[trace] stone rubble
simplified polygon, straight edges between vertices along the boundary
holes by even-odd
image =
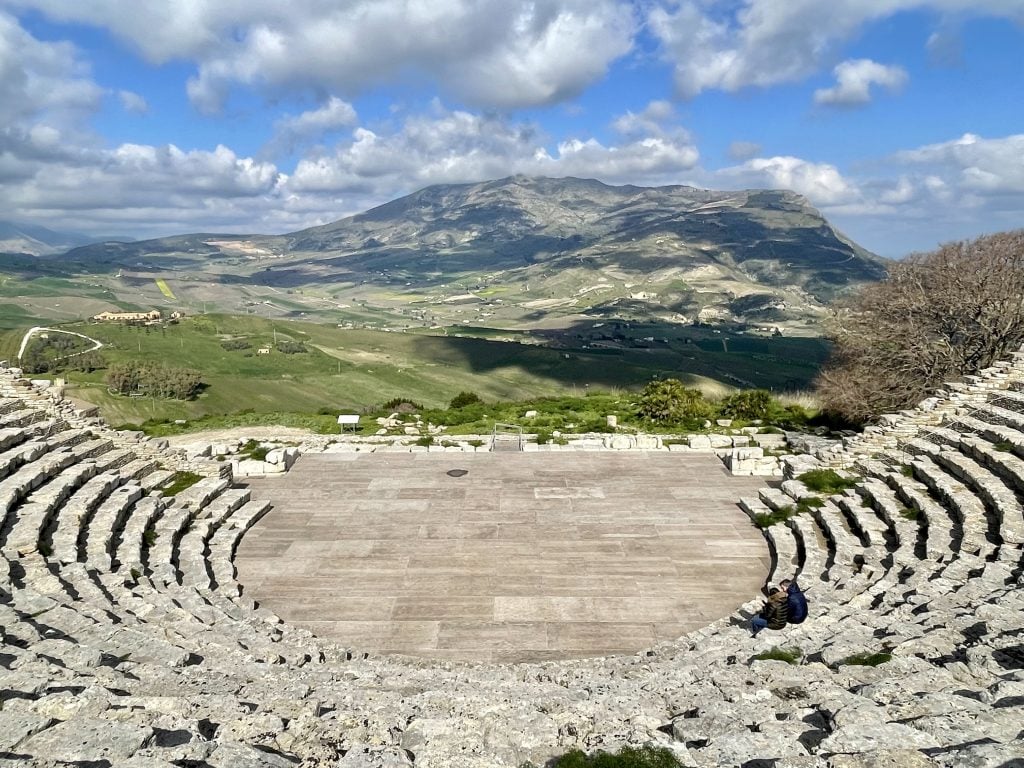
[[[787,480],[740,504],[753,517],[817,498],[821,503],[764,529],[774,580],[797,573],[812,603],[808,622],[751,638],[743,625],[761,601],[740,605],[734,617],[636,655],[512,665],[468,664],[377,656],[318,639],[252,602],[236,579],[232,559],[238,540],[268,509],[232,486],[227,448],[199,454],[173,450],[137,434],[113,431],[7,369],[0,377],[0,765],[211,766],[223,768],[305,766],[472,768],[541,764],[573,748],[588,750],[652,743],[669,747],[685,766],[872,768],[879,766],[1021,766],[1024,753],[1024,356],[1023,352],[857,438],[778,462]],[[810,467],[843,466],[862,480],[852,490],[830,496],[816,495],[795,478]],[[174,471],[195,471],[208,479],[168,499],[157,490]],[[734,462],[758,461],[757,449],[730,439],[725,448]],[[795,663],[758,657],[774,647],[792,649]],[[598,436],[593,449],[608,449],[619,436]]]

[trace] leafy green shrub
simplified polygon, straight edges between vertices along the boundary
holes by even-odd
[[[768,660],[783,661],[789,664],[797,664],[802,655],[802,651],[798,647],[786,648],[773,647],[772,649],[753,656],[753,660]]]
[[[155,543],[158,535],[154,527],[151,526],[146,528],[143,533],[142,539],[144,548],[147,549],[151,548]]]
[[[852,655],[841,661],[839,665],[851,665],[876,667],[892,660],[892,654],[885,652],[878,652],[874,653],[865,652]]]
[[[802,482],[811,490],[820,493],[834,494],[855,486],[858,480],[843,477],[831,469],[817,469],[802,473],[796,478]]]
[[[466,406],[483,402],[479,395],[474,392],[468,391],[462,391],[452,398],[449,404],[449,409],[460,409]]]
[[[697,389],[685,387],[678,379],[655,380],[648,383],[638,398],[638,413],[641,418],[657,423],[674,422],[683,419],[703,418],[711,414],[711,405],[704,400],[703,393]]]
[[[434,443],[434,437],[429,435],[419,437],[415,441],[415,445],[424,447],[428,447]]]
[[[485,445],[485,441],[480,439],[472,439],[468,441],[469,445],[475,448],[481,447]]]
[[[425,410],[422,405],[406,398],[396,397],[382,404],[381,408],[386,411],[402,413],[411,413]]]
[[[552,432],[549,430],[537,430],[536,437],[536,443],[539,445],[545,444],[550,442],[552,438]]]
[[[765,419],[769,417],[776,403],[768,391],[760,389],[738,391],[722,400],[719,409],[722,416],[750,420],[757,419]]]
[[[221,342],[221,347],[228,351],[237,351],[251,349],[252,345],[250,342],[244,339],[228,339]]]
[[[556,768],[682,768],[682,764],[669,748],[646,745],[638,748],[625,746],[616,753],[600,751],[588,755],[580,750],[574,750],[558,758],[552,765]]]
[[[276,346],[279,351],[284,354],[296,354],[309,352],[305,345],[301,342],[283,340],[278,342]]]

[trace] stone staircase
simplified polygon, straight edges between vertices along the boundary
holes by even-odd
[[[955,391],[845,452],[844,465],[861,479],[853,489],[829,496],[814,493],[797,477],[809,467],[831,465],[836,457],[793,457],[784,483],[740,504],[752,516],[792,507],[801,511],[764,530],[775,579],[798,574],[812,604],[808,622],[752,639],[743,625],[761,601],[742,606],[735,617],[637,655],[517,665],[460,664],[375,656],[319,639],[282,621],[247,597],[232,564],[237,543],[268,509],[221,475],[219,466],[188,465],[206,478],[171,498],[158,491],[182,464],[163,448],[84,419],[6,371],[0,377],[0,765],[281,767],[302,766],[473,768],[543,763],[573,748],[596,749],[651,742],[668,746],[686,766],[773,766],[777,768],[900,766],[1015,766],[1024,754],[1024,552],[1024,390],[1021,356]],[[797,663],[757,658],[775,645],[799,650]]]

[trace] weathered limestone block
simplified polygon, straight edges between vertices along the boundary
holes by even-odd
[[[0,751],[15,751],[14,747],[29,737],[44,730],[54,722],[53,718],[25,712],[18,712],[0,711]]]
[[[897,723],[879,722],[875,720],[869,720],[865,722],[844,726],[838,729],[821,742],[819,751],[826,752],[855,753],[889,749],[894,745],[920,749],[939,746],[937,741],[932,735],[924,733],[912,727]]]
[[[53,726],[24,740],[19,746],[19,751],[39,757],[67,762],[106,761],[115,764],[130,757],[153,739],[154,733],[152,728],[127,722],[76,718]]]
[[[636,448],[646,450],[658,450],[663,447],[662,438],[654,435],[636,435]]]
[[[603,443],[605,448],[616,450],[627,450],[635,447],[635,437],[628,435],[610,435],[605,437]]]

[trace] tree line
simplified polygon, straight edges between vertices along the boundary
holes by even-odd
[[[172,367],[157,363],[133,361],[111,365],[106,375],[106,384],[111,391],[124,395],[137,395],[185,400],[194,397],[202,388],[201,372],[193,369]]]

